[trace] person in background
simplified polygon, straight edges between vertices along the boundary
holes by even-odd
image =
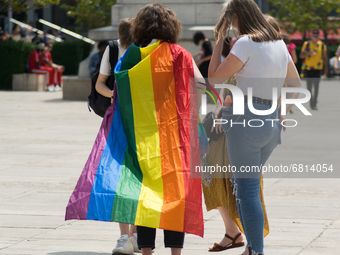
[[[112,254],[132,254],[135,252],[141,252],[137,244],[137,230],[135,225],[131,225],[122,223],[119,223],[120,231],[120,237],[117,241],[116,247],[113,249]],[[111,73],[111,70],[115,68],[111,65],[109,59],[109,53],[110,49],[106,41],[105,43],[104,52],[100,63],[99,74],[96,85],[96,90],[104,96],[111,98],[113,92],[106,86],[106,82]],[[122,19],[118,26],[118,59],[122,57],[127,49],[132,44],[134,40],[132,36],[131,31],[132,23],[133,19]],[[104,45],[104,43],[101,44]]]
[[[43,53],[43,58],[44,56],[45,61],[42,62],[42,66],[49,67],[51,67],[55,69],[54,78],[54,83],[55,85],[54,90],[57,91],[61,90],[62,80],[62,76],[63,72],[65,69],[63,65],[58,65],[54,63],[53,62],[51,54],[51,52],[53,48],[53,44],[51,43],[47,43]]]
[[[45,29],[43,36],[43,41],[45,44],[45,46],[48,42],[48,33]]]
[[[61,36],[60,31],[58,31],[55,29],[53,29],[52,32],[53,36],[57,37],[55,38],[60,38],[61,40]]]
[[[0,29],[0,39],[5,40],[4,36],[5,38],[5,34],[1,26]]]
[[[22,38],[21,33],[21,29],[19,25],[17,23],[13,29],[13,31],[10,38],[15,41],[20,41]]]
[[[201,45],[201,52],[197,53],[194,57],[196,64],[198,67],[201,73],[204,78],[208,78],[208,71],[209,65],[213,50],[211,42],[205,36],[202,32],[199,31],[194,34],[193,40],[196,46],[197,45]],[[196,57],[200,57],[200,59],[196,61]]]
[[[108,41],[103,40],[98,43],[98,47],[97,45],[99,51],[98,52],[93,54],[90,58],[89,64],[90,76],[91,77],[100,69],[100,65],[102,58],[103,55],[108,43],[106,42]]]
[[[33,33],[35,34],[34,35],[32,39],[32,43],[34,43],[38,45],[38,44],[43,43],[43,39],[41,37],[38,33],[37,31]]]
[[[41,63],[46,62],[47,65],[47,60],[44,56],[43,53],[45,49],[45,44],[43,43],[39,43],[36,50],[33,50],[30,56],[29,61],[29,72],[32,73],[41,74],[45,74],[47,79],[46,80],[46,91],[54,91],[55,77],[55,69],[52,67],[47,66],[43,66]]]
[[[318,110],[317,105],[317,100],[319,88],[319,85],[322,73],[324,67],[324,75],[326,76],[328,72],[328,65],[327,48],[319,38],[319,30],[315,28],[312,32],[312,37],[310,41],[305,41],[301,49],[300,58],[304,59],[301,70],[301,78],[306,77],[307,79],[307,88],[311,93],[310,106],[312,110]]]
[[[199,31],[194,34],[193,39],[195,45],[201,45],[201,52],[198,53],[194,55],[194,59],[199,69],[199,70],[204,78],[208,78],[208,70],[213,50],[211,42],[205,36],[202,32]],[[213,103],[213,99],[209,96],[207,100],[209,103]],[[211,93],[213,94],[210,88],[209,87],[205,88]],[[208,80],[205,82],[209,84]]]
[[[296,46],[295,44],[291,42],[291,38],[286,34],[282,34],[283,39],[287,47],[288,51],[290,54],[294,63],[296,64],[297,63],[297,59],[296,50],[295,51]]]
[[[340,44],[335,54],[334,69],[336,72],[339,67],[338,66],[338,64],[340,56]]]

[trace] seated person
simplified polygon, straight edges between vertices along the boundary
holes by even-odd
[[[107,46],[107,41],[100,41],[98,44],[98,48],[99,52],[93,54],[90,58],[89,67],[90,73],[90,77],[92,77],[98,70],[99,72],[102,57]]]
[[[44,50],[43,55],[45,61],[43,61],[41,65],[44,67],[51,67],[55,69],[53,80],[53,81],[55,85],[55,89],[56,91],[61,90],[62,80],[62,74],[64,70],[64,66],[55,64],[52,59],[51,52],[53,48],[53,44],[48,42]]]
[[[45,44],[43,43],[39,43],[36,50],[33,50],[30,56],[29,61],[29,72],[32,73],[42,74],[46,74],[46,91],[54,91],[54,80],[55,72],[53,67],[43,66],[42,67],[42,62],[46,62],[48,61],[44,58],[43,53],[45,48]]]

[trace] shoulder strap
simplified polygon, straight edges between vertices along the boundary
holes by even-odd
[[[114,68],[118,61],[118,44],[117,40],[113,40],[109,41],[109,60],[111,67],[111,73],[113,73]]]

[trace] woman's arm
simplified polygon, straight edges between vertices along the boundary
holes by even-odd
[[[196,62],[197,66],[199,66],[204,62],[210,60],[211,60],[211,55],[205,57],[204,58],[197,61]]]
[[[199,56],[203,54],[200,52],[196,54],[195,54],[193,58],[195,59]]]
[[[109,76],[108,75],[104,75],[100,73],[99,74],[96,84],[95,89],[96,87],[97,92],[106,97],[111,98],[113,95],[113,90],[109,89],[106,85],[106,82]]]
[[[211,78],[222,78],[226,79],[229,78],[237,72],[242,68],[244,64],[241,60],[231,53],[227,56],[225,60],[221,63],[221,56],[223,44],[223,39],[218,39],[218,40],[215,46],[211,59],[208,72],[208,77]],[[214,84],[213,80],[210,81]]]
[[[101,60],[100,69],[99,75],[96,82],[96,87],[97,92],[106,97],[110,97],[109,98],[113,96],[113,91],[106,86],[106,82],[109,76],[110,76],[111,66],[109,60],[109,46],[107,46]]]

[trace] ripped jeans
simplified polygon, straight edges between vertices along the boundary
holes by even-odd
[[[223,108],[222,118],[229,121],[221,126],[226,133],[228,152],[231,166],[236,167],[232,178],[233,192],[236,198],[237,208],[247,241],[247,245],[251,248],[253,254],[263,253],[263,239],[264,217],[263,209],[260,199],[260,176],[262,167],[265,163],[276,146],[281,143],[281,132],[282,126],[278,122],[278,115],[277,108],[272,114],[263,116],[253,114],[246,104],[244,115],[232,115],[232,108]],[[266,110],[271,107],[267,105],[254,103],[254,108],[258,110]]]

